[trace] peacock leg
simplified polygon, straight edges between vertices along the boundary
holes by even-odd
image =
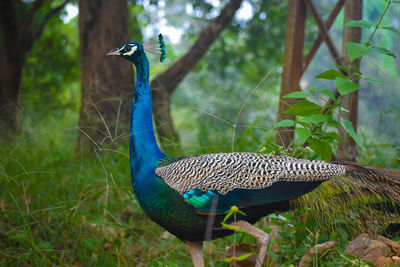
[[[189,249],[189,251],[191,255],[194,266],[195,267],[204,267],[203,250],[203,242],[192,242],[186,241],[186,243]]]
[[[245,230],[247,234],[253,237],[257,240],[260,245],[260,249],[258,254],[258,258],[257,262],[255,266],[257,267],[261,267],[264,262],[265,258],[268,248],[270,239],[269,235],[260,229],[253,225],[245,221],[239,221],[229,224],[232,226],[236,226],[243,230]]]

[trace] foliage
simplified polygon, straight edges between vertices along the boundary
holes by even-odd
[[[365,145],[366,139],[357,134],[351,122],[342,117],[344,112],[348,112],[341,107],[340,101],[343,96],[359,90],[361,87],[358,81],[376,84],[375,80],[368,77],[357,67],[350,69],[339,65],[335,65],[339,70],[330,69],[316,75],[315,78],[333,82],[338,91],[337,96],[327,89],[318,89],[314,86],[310,87],[308,91],[289,94],[284,97],[307,99],[297,102],[284,112],[295,115],[297,119],[278,122],[274,127],[282,127],[279,125],[296,125],[296,150],[290,151],[293,155],[326,160],[331,160],[338,143],[342,141],[337,132],[340,124],[346,132],[358,145],[361,149],[361,155],[366,155],[369,148]],[[349,197],[342,196],[343,192],[351,192],[352,186],[339,178],[335,182],[328,181],[311,193],[298,199],[297,206],[310,207],[314,215],[314,224],[321,226],[321,233],[324,237],[331,232],[335,232],[338,227],[345,229],[349,236],[361,231],[365,231],[370,227],[366,221],[375,220],[379,221],[382,227],[385,223],[385,211],[390,210],[393,204],[381,195],[365,192],[357,192]],[[367,41],[361,44],[347,43],[348,54],[352,61],[360,59],[373,53],[372,48],[376,47],[372,42],[372,38],[377,32],[391,2],[389,2],[378,22],[373,24],[362,21],[350,21],[345,25],[354,26],[370,27],[374,24],[374,29]],[[386,153],[397,154],[397,146],[388,146]],[[383,52],[378,49],[374,49],[374,53],[392,57],[388,51]],[[268,152],[274,153],[278,149],[274,148]],[[398,167],[398,164],[394,163],[390,166]],[[398,212],[394,211],[394,216],[398,216]],[[346,210],[346,217],[342,214]]]
[[[74,146],[65,147],[64,143],[76,139],[76,133],[62,130],[62,124],[59,135],[43,134],[27,140],[20,140],[17,146],[11,146],[1,150],[0,165],[0,187],[9,189],[0,191],[1,206],[0,211],[0,261],[2,265],[13,266],[64,265],[96,265],[115,266],[119,264],[126,265],[146,262],[155,265],[165,262],[189,262],[183,244],[174,238],[165,235],[163,229],[150,221],[140,208],[133,195],[128,171],[129,160],[124,149],[119,153],[108,151],[100,151],[97,158],[83,158],[74,160]]]
[[[235,255],[231,257],[223,260],[228,263],[235,262],[239,262],[244,260],[253,255],[253,252],[249,253],[239,256],[235,256],[236,243],[237,234],[240,233],[245,233],[246,231],[242,229],[241,230],[238,226],[234,226],[225,223],[232,215],[234,218],[234,222],[237,222],[236,217],[238,213],[245,216],[246,215],[244,212],[240,211],[238,207],[236,206],[232,206],[229,211],[226,212],[226,215],[224,219],[221,223],[222,227],[226,229],[228,229],[234,231],[233,255]]]
[[[288,126],[297,124],[296,134],[299,145],[308,145],[314,152],[317,158],[328,161],[332,160],[333,150],[339,142],[343,142],[336,133],[340,124],[346,132],[361,148],[365,150],[365,148],[353,127],[352,123],[342,117],[343,112],[348,112],[341,107],[341,97],[359,90],[361,86],[358,81],[362,80],[375,83],[376,80],[367,77],[356,67],[349,69],[344,66],[338,65],[334,65],[340,70],[330,69],[325,71],[315,76],[315,78],[335,81],[335,86],[340,94],[336,97],[330,90],[326,89],[317,90],[315,86],[311,86],[308,92],[303,91],[291,93],[282,98],[307,98],[312,99],[318,103],[306,100],[299,101],[287,109],[284,113],[296,116],[296,120],[284,120],[277,123],[274,128]],[[351,42],[347,42],[347,50],[349,57],[352,62],[363,57],[372,52],[373,47],[377,53],[387,55],[394,58],[396,57],[394,53],[388,49],[375,46],[371,42],[378,29],[389,29],[394,33],[398,34],[399,32],[391,26],[382,27],[381,23],[391,3],[390,0],[379,20],[376,24],[363,20],[346,22],[343,26],[368,28],[373,27],[374,29],[368,41],[362,44]],[[296,154],[297,150],[292,153]]]
[[[272,257],[277,265],[282,266],[294,266],[299,263],[306,251],[317,244],[327,241],[321,238],[319,230],[315,225],[310,210],[302,209],[298,209],[292,212],[287,212],[283,214],[271,214],[266,218],[276,230],[275,231],[272,247]],[[373,266],[368,263],[344,254],[342,254],[349,240],[347,233],[342,232],[340,238],[334,235],[335,240],[339,240],[338,246],[326,253],[320,258],[316,257],[313,261],[313,266]],[[338,228],[337,231],[339,234],[342,229]],[[265,231],[272,231],[271,227]]]
[[[75,127],[77,122],[80,103],[80,75],[78,30],[77,25],[78,21],[76,17],[68,23],[64,24],[61,17],[56,17],[49,21],[41,37],[35,44],[30,55],[27,60],[22,82],[21,99],[23,126],[23,130],[29,135],[34,134],[31,132],[41,128],[43,124],[56,123],[60,117],[70,120],[68,127]]]
[[[49,22],[30,55],[24,72],[21,104],[24,131],[15,143],[2,145],[0,149],[0,214],[0,264],[12,266],[46,265],[107,266],[127,265],[142,266],[189,265],[191,261],[183,243],[170,235],[145,216],[134,197],[130,183],[127,143],[120,147],[103,147],[96,158],[74,158],[80,100],[79,47],[77,17],[65,25],[58,17]],[[204,59],[184,81],[174,96],[172,111],[186,154],[234,150],[241,151],[282,152],[281,148],[274,145],[274,123],[278,100],[279,79],[283,48],[286,1],[252,1],[254,16],[248,20],[236,19],[234,25],[219,38]],[[398,27],[390,26],[400,18],[398,8],[388,10],[388,16],[383,19],[370,53],[366,55],[362,70],[363,75],[360,108],[360,124],[358,137],[367,150],[360,152],[360,163],[393,168],[400,166],[399,125],[400,121],[398,64],[388,52],[375,46],[391,50],[395,56],[400,54]],[[296,211],[261,220],[257,225],[267,230],[270,222],[281,228],[273,244],[277,249],[274,255],[283,266],[297,263],[306,249],[323,240],[322,231],[313,221],[311,212],[307,210]],[[169,53],[166,63],[172,63],[192,42],[201,27],[217,8],[209,6],[209,1],[202,2],[206,6],[198,6],[193,2],[195,13],[187,14],[185,5],[177,5],[167,1],[164,7],[159,7],[151,11],[144,1],[138,1],[139,5],[129,5],[138,18],[132,18],[131,24],[137,24],[143,29],[145,41],[149,39],[148,28],[158,20],[151,15],[165,9],[175,25],[184,32],[179,44],[167,44]],[[331,147],[340,140],[336,137],[337,118],[333,115],[313,114],[299,117],[300,121],[283,122],[298,125],[296,146],[309,142],[309,147],[296,151],[297,155],[312,158],[320,157],[328,158],[331,153],[325,143]],[[309,91],[289,96],[306,97],[308,102],[319,105],[318,111],[328,99],[337,100],[330,90],[343,76],[333,69],[314,80],[321,71],[321,65],[330,66],[331,59],[323,46],[305,76],[304,82],[314,85]],[[333,239],[341,241],[339,248],[322,259],[327,266],[343,266],[360,263],[341,254],[351,233],[341,224],[336,229],[330,229]],[[205,260],[212,266],[224,266],[225,246],[232,243],[234,236],[206,243]],[[365,21],[377,21],[385,5],[384,1],[370,1],[365,6]],[[337,38],[344,19],[339,17],[331,32]],[[167,66],[152,62],[152,76]],[[329,1],[318,1],[323,8],[330,9]],[[373,27],[366,27],[363,36],[372,34]],[[365,77],[373,77],[382,83],[370,81]],[[314,27],[306,38],[312,40]],[[249,238],[244,238],[244,242],[256,242]],[[313,132],[311,125],[320,125]]]
[[[252,3],[254,15],[250,20],[246,21],[236,18],[232,25],[222,33],[193,72],[188,75],[176,91],[173,97],[172,112],[185,149],[190,153],[224,152],[232,151],[257,150],[264,141],[270,138],[273,132],[269,129],[275,119],[279,80],[279,74],[276,70],[282,60],[282,47],[285,31],[279,25],[285,23],[286,18],[284,14],[286,3],[281,1],[276,1],[268,4],[262,1]],[[192,119],[184,121],[180,114],[186,114]],[[256,32],[265,32],[264,36],[259,36]],[[263,60],[268,54],[268,61]],[[198,142],[199,146],[193,144]]]

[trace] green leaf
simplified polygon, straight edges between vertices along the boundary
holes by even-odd
[[[396,58],[396,56],[391,50],[381,47],[374,46],[374,48],[378,53],[390,56],[394,58]]]
[[[359,139],[356,132],[355,131],[353,127],[352,122],[344,119],[340,119],[342,120],[340,121],[342,126],[349,136],[363,149],[365,149],[363,145]]]
[[[237,261],[242,261],[253,255],[253,253],[250,253],[242,255],[238,257],[237,256]]]
[[[349,113],[349,112],[350,111],[345,108],[341,106],[340,105],[339,110],[340,112]]]
[[[51,243],[47,241],[43,241],[45,242],[39,242],[41,243],[37,244],[37,247],[41,249],[50,249],[51,247]]]
[[[319,114],[315,114],[307,116],[303,118],[302,117],[302,121],[308,122],[310,123],[317,124],[321,122],[324,122],[328,120],[328,116],[327,115]]]
[[[305,98],[309,96],[310,95],[306,92],[300,91],[296,92],[293,92],[288,94],[282,97],[285,98]]]
[[[324,141],[318,139],[312,138],[308,140],[308,142],[311,148],[316,154],[320,156],[322,160],[329,161],[332,159],[332,149],[330,145]]]
[[[322,89],[317,92],[327,96],[333,100],[336,100],[334,93],[328,89]]]
[[[269,215],[266,217],[279,220],[286,222],[288,221],[288,219],[281,215],[280,214],[278,215],[274,213]]]
[[[277,215],[274,213],[270,214],[265,217],[276,219],[279,219],[278,215]]]
[[[349,69],[347,67],[337,64],[335,64],[336,67],[340,69],[341,69],[347,73],[349,73]]]
[[[360,87],[360,85],[350,80],[337,77],[336,80],[336,86],[338,90],[341,95],[345,95],[358,90]]]
[[[314,114],[318,114],[322,113],[322,107],[314,103],[307,100],[303,100],[296,103],[282,113],[287,114],[299,116],[306,116]]]
[[[300,117],[296,122],[296,123],[304,128],[308,128],[310,127],[310,123],[308,122],[303,121],[302,117]]]
[[[346,76],[342,74],[342,73],[338,71],[333,69],[330,69],[326,71],[321,73],[316,76],[315,77],[315,78],[331,80],[335,80],[337,77],[346,78]]]
[[[237,212],[242,215],[247,216],[243,211],[239,210]]]
[[[373,79],[368,77],[364,77],[363,80],[365,80],[369,82],[376,83],[382,83],[382,81]]]
[[[316,91],[316,87],[315,86],[311,86],[309,90],[313,95]]]
[[[230,263],[234,260],[231,258],[226,258],[225,257],[224,262],[229,263]]]
[[[380,28],[390,31],[395,34],[400,36],[400,31],[391,26],[385,26]]]
[[[323,134],[325,135],[325,136],[332,139],[337,140],[339,142],[343,142],[343,140],[339,137],[337,133],[333,132],[327,132]]]
[[[301,144],[305,144],[303,143],[308,139],[311,134],[311,133],[308,129],[300,127],[297,127],[296,129],[296,133]]]
[[[225,223],[232,215],[234,213],[230,210],[226,212],[227,214],[224,218],[221,224]]]
[[[362,20],[352,20],[347,22],[343,25],[346,26],[355,27],[370,28],[375,26],[374,24],[368,21]]]
[[[371,48],[366,46],[363,44],[351,42],[348,42],[347,45],[347,50],[350,60],[352,61],[357,58],[361,57],[372,52]]]
[[[289,119],[285,119],[285,120],[280,121],[273,126],[273,128],[285,127],[289,127],[294,125],[294,121]]]
[[[235,232],[239,232],[244,233],[247,231],[245,230],[244,230],[235,225],[235,226],[230,225],[225,223],[221,223],[221,224],[223,227],[223,228],[234,231]]]
[[[21,234],[11,235],[8,236],[8,240],[12,241],[16,241],[20,243],[26,244],[28,242],[26,233],[22,232]]]
[[[357,67],[353,66],[350,68],[352,69],[354,73],[359,74],[360,76],[364,75],[362,73]]]

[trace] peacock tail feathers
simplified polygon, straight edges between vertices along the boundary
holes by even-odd
[[[350,185],[351,183],[353,187],[361,191],[369,191],[374,194],[378,194],[383,195],[393,202],[400,204],[400,173],[396,171],[392,170],[385,169],[381,169],[374,167],[368,166],[364,166],[356,163],[346,162],[338,162],[345,166],[347,176],[344,177]]]
[[[297,199],[292,201],[292,205],[310,209],[310,213],[318,226],[327,233],[331,232],[340,225],[345,226],[350,233],[356,234],[370,230],[372,223],[383,225],[400,222],[400,173],[392,170],[381,169],[349,162],[337,161],[333,163],[343,165],[346,171],[344,175],[339,177],[334,178],[324,183],[312,192]]]

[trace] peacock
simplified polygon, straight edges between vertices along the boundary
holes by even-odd
[[[151,94],[149,83],[149,64],[146,52],[155,50],[137,42],[129,42],[105,54],[119,56],[135,64],[137,78],[132,101],[129,137],[130,165],[133,189],[139,203],[148,217],[187,244],[195,266],[204,266],[202,251],[203,241],[214,239],[232,234],[233,230],[221,227],[221,223],[232,206],[238,207],[243,214],[238,212],[234,222],[232,217],[227,222],[246,231],[246,233],[256,238],[260,244],[258,267],[263,262],[269,243],[269,235],[252,225],[261,218],[280,209],[287,201],[311,192],[325,181],[337,177],[352,177],[358,184],[357,179],[362,180],[370,186],[380,187],[379,181],[383,180],[390,186],[395,185],[398,193],[399,184],[397,180],[400,176],[397,172],[380,172],[375,169],[347,163],[332,163],[293,158],[288,156],[280,156],[252,153],[224,153],[197,155],[182,157],[169,157],[162,152],[157,144],[153,127]],[[161,33],[159,37],[161,55],[160,62],[165,59],[165,46]]]

